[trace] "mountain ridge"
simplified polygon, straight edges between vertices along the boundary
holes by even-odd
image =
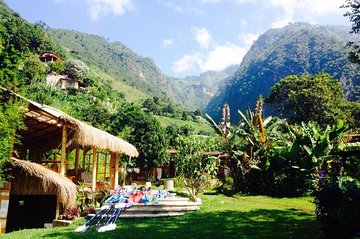
[[[347,59],[348,51],[345,46],[350,37],[347,32],[346,28],[341,26],[322,26],[305,23],[293,23],[283,28],[271,29],[259,36],[243,59],[237,72],[231,78],[227,80],[219,90],[217,94],[209,103],[206,108],[206,112],[217,120],[220,120],[220,114],[222,105],[227,102],[232,110],[232,121],[237,122],[240,118],[238,114],[233,112],[238,109],[244,111],[248,108],[253,108],[259,95],[267,96],[271,87],[281,79],[288,75],[314,74],[325,71],[342,83],[343,89],[346,95],[349,100],[355,100],[359,95],[359,90],[354,87],[360,85],[359,67],[350,63]],[[273,113],[273,109],[268,105],[264,105],[265,114]]]

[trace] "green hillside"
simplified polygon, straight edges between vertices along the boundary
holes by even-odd
[[[124,98],[129,102],[134,103],[138,105],[145,99],[150,97],[149,95],[137,89],[126,84],[125,82],[118,80],[111,76],[105,73],[99,69],[95,67],[91,67],[93,68],[90,68],[90,77],[96,79],[102,79],[106,81],[111,83],[113,89],[120,92],[124,94]]]
[[[124,84],[137,89],[143,93],[155,96],[167,98],[171,100],[175,100],[174,96],[166,78],[155,64],[152,59],[141,57],[123,44],[119,42],[109,42],[103,37],[95,35],[83,33],[71,30],[59,29],[47,29],[47,32],[57,40],[69,53],[72,57],[77,58],[89,65],[100,69],[112,77],[115,88],[124,86]]]
[[[348,53],[346,46],[349,36],[347,33],[349,29],[339,26],[321,26],[302,23],[294,23],[280,29],[272,29],[261,35],[251,48],[244,58],[238,70],[233,77],[226,81],[215,97],[211,100],[206,109],[209,114],[219,121],[220,117],[219,114],[223,104],[227,102],[232,110],[232,121],[236,123],[239,119],[239,114],[237,114],[237,108],[244,112],[247,107],[254,108],[255,103],[259,95],[267,96],[271,87],[281,79],[289,75],[316,74],[320,72],[325,72],[330,74],[333,78],[338,79],[341,83],[347,99],[354,100],[360,96],[359,88],[360,80],[359,67],[350,63],[347,59]],[[264,106],[265,113],[274,113],[268,105]]]

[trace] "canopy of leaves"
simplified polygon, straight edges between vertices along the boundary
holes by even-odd
[[[313,121],[323,125],[329,124],[333,124],[340,120],[348,121],[351,117],[351,113],[345,110],[343,106],[346,101],[339,82],[332,79],[330,75],[324,73],[320,73],[314,76],[308,75],[304,75],[300,77],[296,76],[288,76],[281,80],[273,86],[267,99],[267,102],[273,104],[279,112],[289,119],[293,123]]]

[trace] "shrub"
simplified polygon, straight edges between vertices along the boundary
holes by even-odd
[[[65,219],[70,220],[72,220],[78,218],[80,215],[80,208],[76,207],[72,207],[74,208],[68,208],[66,209],[64,214],[65,218]]]
[[[329,167],[320,170],[319,175],[319,186],[315,193],[316,215],[322,227],[323,233],[325,238],[350,238],[352,235],[360,232],[360,183],[358,175],[352,175],[352,170],[357,168],[357,174],[359,174],[359,159],[354,157],[344,162],[339,160],[332,161]]]
[[[235,194],[234,181],[232,177],[226,177],[223,182],[218,181],[217,191],[225,195],[230,196],[234,195]]]

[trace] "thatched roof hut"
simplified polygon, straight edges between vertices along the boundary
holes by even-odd
[[[9,94],[26,101],[29,105],[26,114],[27,119],[31,128],[26,134],[21,136],[27,141],[31,141],[31,145],[39,139],[43,140],[45,134],[52,133],[52,141],[58,141],[53,143],[58,145],[61,140],[61,127],[65,125],[74,131],[74,134],[69,134],[68,140],[82,146],[94,147],[100,149],[106,149],[113,153],[124,154],[131,157],[137,157],[139,153],[135,147],[131,144],[102,130],[98,129],[72,117],[58,109],[42,104],[37,103],[5,88],[0,86],[0,89],[8,92]]]
[[[130,157],[137,157],[139,153],[133,145],[119,138],[76,119],[57,109],[46,105],[37,103],[0,86],[0,89],[6,91],[9,95],[25,101],[28,103],[25,113],[24,122],[26,129],[17,131],[21,142],[13,146],[19,158],[45,164],[55,164],[54,170],[58,171],[60,174],[69,176],[75,181],[84,181],[81,175],[81,170],[91,170],[91,189],[96,190],[99,171],[103,171],[99,180],[111,181],[111,187],[116,188],[118,181],[118,158],[119,154],[124,154]],[[75,149],[75,168],[73,172],[66,165],[70,165],[69,156],[73,149]],[[103,170],[98,170],[99,164],[99,154],[107,154],[102,164]],[[92,162],[85,160],[87,153],[92,149]],[[83,164],[79,172],[80,150],[82,150]],[[61,149],[60,160],[57,159],[56,151]],[[50,160],[50,154],[53,154],[53,160]],[[106,161],[109,154],[110,160]]]
[[[106,149],[112,152],[116,153],[125,154],[131,157],[137,157],[138,153],[137,149],[131,144],[125,141],[106,132],[89,125],[79,120],[78,120],[59,110],[49,106],[40,104],[30,100],[26,99],[29,104],[29,111],[25,114],[28,116],[36,119],[39,121],[45,121],[49,124],[52,120],[54,124],[63,122],[69,127],[75,130],[75,133],[72,138],[75,140],[75,143],[84,146],[95,147],[101,149]]]
[[[23,160],[20,160],[12,157],[11,158],[15,165],[13,172],[14,176],[12,181],[11,194],[16,195],[56,195],[58,204],[64,208],[73,207],[76,205],[76,200],[77,186],[72,182],[64,176],[48,169],[38,164]]]

